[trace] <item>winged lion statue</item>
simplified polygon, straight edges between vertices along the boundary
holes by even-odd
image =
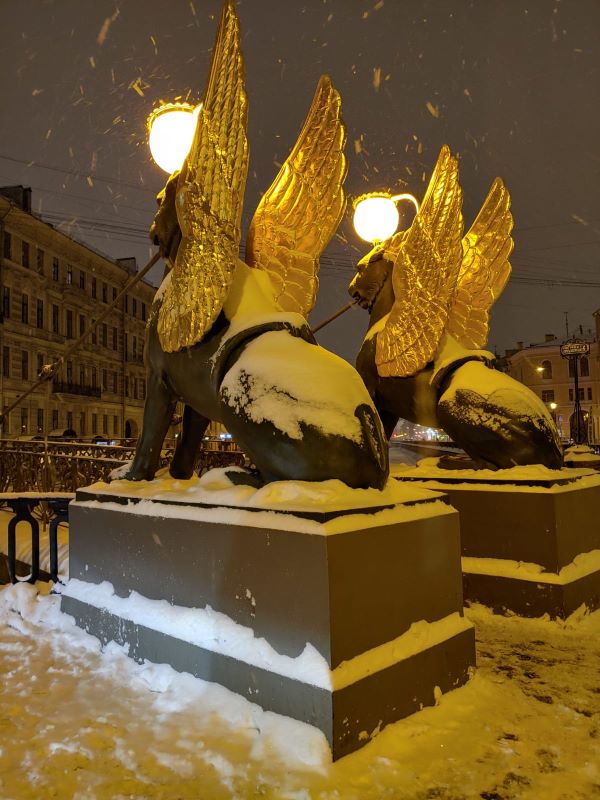
[[[294,479],[314,481],[338,478],[353,487],[383,487],[388,475],[387,446],[379,418],[360,376],[349,364],[316,344],[306,320],[317,293],[319,257],[335,232],[345,208],[343,185],[346,172],[345,137],[340,98],[327,75],[321,78],[299,138],[270,188],[263,196],[249,228],[244,261],[239,258],[243,196],[248,167],[247,108],[239,25],[233,2],[228,0],[224,6],[213,52],[209,77],[190,152],[180,172],[173,175],[159,196],[159,208],[150,232],[170,267],[154,299],[147,327],[145,349],[147,391],[142,432],[126,479],[150,480],[157,470],[160,451],[177,400],[185,402],[181,434],[170,468],[173,478],[190,478],[197,452],[210,419],[224,423],[258,471],[260,481]]]
[[[488,337],[490,309],[508,281],[511,270],[509,259],[513,244],[509,193],[500,178],[495,179],[474,223],[465,234],[463,228],[462,197],[457,160],[446,146],[442,147],[422,204],[410,227],[377,244],[358,264],[358,270],[348,290],[370,314],[369,328],[357,358],[357,367],[377,408],[389,439],[399,419],[443,429],[480,466],[503,468],[537,463],[556,469],[563,464],[558,432],[545,405],[531,390],[493,367],[494,355],[483,350]]]

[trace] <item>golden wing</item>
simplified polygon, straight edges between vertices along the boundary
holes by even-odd
[[[199,114],[193,143],[178,180],[176,204],[182,239],[158,317],[158,332],[163,350],[172,352],[197,343],[210,328],[220,312],[229,290],[238,256],[244,191],[248,165],[247,120],[247,100],[244,87],[244,68],[240,45],[239,24],[232,1],[228,0],[224,6],[216,39],[205,97]]]
[[[476,219],[462,241],[463,257],[456,293],[451,307],[446,331],[467,348],[481,349],[486,345],[489,329],[489,311],[505,287],[511,272],[509,259],[513,246],[511,235],[513,220],[510,210],[510,194],[500,178],[496,178]]]
[[[273,183],[261,200],[253,218],[247,237],[246,260],[250,266],[267,270],[275,289],[276,299],[283,310],[294,311],[306,316],[314,306],[318,285],[319,258],[335,232],[344,213],[345,203],[343,184],[346,173],[346,161],[343,151],[345,140],[345,128],[341,119],[341,99],[328,76],[321,76],[312,104],[297,142]]]
[[[395,300],[384,328],[377,334],[376,351],[376,362],[379,374],[384,377],[396,376],[401,377],[415,374],[433,358],[446,325],[450,300],[454,292],[461,263],[462,213],[462,192],[458,180],[458,162],[445,145],[440,153],[423,202],[409,230],[393,237],[385,251],[394,258],[392,281]]]

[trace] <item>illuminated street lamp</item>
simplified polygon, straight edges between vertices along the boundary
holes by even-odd
[[[354,203],[354,213],[353,222],[356,232],[362,239],[371,243],[386,241],[396,232],[399,222],[399,213],[397,207],[398,202],[406,200],[412,202],[418,214],[419,204],[413,195],[405,193],[392,196],[388,193],[376,192],[360,196]]]
[[[535,368],[536,370],[536,372],[540,373],[540,374],[544,372],[544,368],[543,366],[539,366]]]
[[[551,402],[550,401],[549,406],[552,411],[555,411],[557,407],[557,403],[555,402]]]
[[[190,149],[195,131],[200,105],[195,107],[187,103],[177,102],[162,105],[151,113],[147,120],[148,134],[148,142],[153,159],[161,169],[170,174],[181,168],[182,164]]]

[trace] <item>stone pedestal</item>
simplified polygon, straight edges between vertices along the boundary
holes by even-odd
[[[78,492],[70,508],[70,582],[63,588],[62,609],[103,642],[128,643],[132,658],[171,664],[174,668],[223,685],[265,708],[320,727],[329,741],[334,760],[358,748],[383,727],[433,702],[437,686],[443,693],[464,683],[474,662],[474,632],[463,616],[458,514],[433,493],[406,487],[403,502],[360,508],[274,510],[244,507],[216,507],[206,502],[187,504],[162,497],[160,502],[97,485]],[[157,616],[139,616],[129,595],[132,591],[151,601],[163,601],[184,611],[209,607],[224,615],[210,637],[188,636],[158,620],[165,608],[156,604]],[[103,600],[102,581],[111,582],[115,594]]]
[[[517,468],[513,470],[485,471],[478,478],[474,470],[442,469],[427,462],[414,468],[397,470],[393,476],[406,483],[444,492],[452,506],[459,511],[460,517],[464,596],[466,601],[480,602],[499,612],[510,611],[523,616],[537,617],[546,614],[553,618],[565,618],[584,604],[590,611],[600,607],[600,476],[590,470],[572,469],[553,471],[540,467]]]

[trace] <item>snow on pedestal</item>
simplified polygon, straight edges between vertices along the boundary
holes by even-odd
[[[540,465],[523,466],[497,471],[453,468],[451,459],[426,458],[415,467],[397,465],[393,471],[394,477],[403,484],[445,492],[460,515],[464,597],[469,601],[482,603],[499,612],[508,610],[523,616],[567,617],[582,605],[592,611],[600,606],[600,474],[588,469],[570,469],[552,470]]]
[[[150,482],[97,484],[79,491],[70,509],[70,581],[61,589],[63,610],[102,641],[128,645],[132,658],[162,663],[221,684],[269,710],[307,722],[323,730],[335,759],[361,746],[386,725],[434,702],[437,695],[465,682],[474,659],[474,627],[463,617],[457,513],[436,493],[390,481],[384,490],[352,490],[337,480],[320,483],[276,482],[259,489],[233,485],[221,469],[183,482],[160,478]]]

